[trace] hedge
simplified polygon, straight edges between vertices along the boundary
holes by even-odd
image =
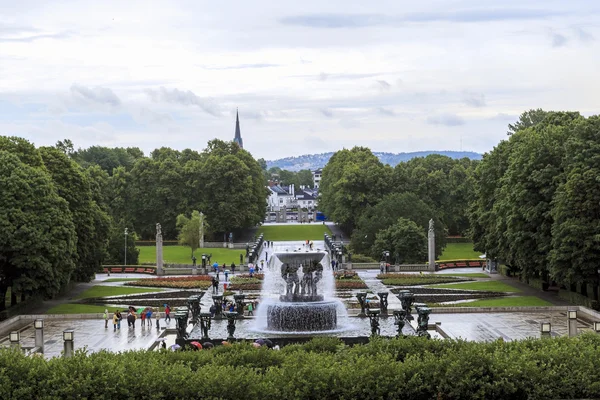
[[[471,243],[472,241],[472,239],[468,237],[463,237],[450,236],[446,237],[446,242],[447,244],[452,243]]]
[[[365,345],[347,347],[335,338],[320,338],[301,345],[290,345],[276,351],[261,347],[257,349],[246,343],[195,352],[137,351],[116,354],[103,351],[91,354],[79,351],[70,359],[29,357],[14,349],[0,349],[0,399],[56,399],[60,398],[121,399],[221,398],[226,399],[441,399],[499,399],[600,398],[600,335],[585,334],[575,338],[535,339],[521,341],[480,343],[455,340],[429,340],[417,337],[402,339],[376,339]]]
[[[427,285],[430,284],[447,283],[468,281],[469,279],[447,276],[444,274],[413,274],[391,273],[385,274],[378,274],[377,278],[382,280],[383,285],[402,286]]]

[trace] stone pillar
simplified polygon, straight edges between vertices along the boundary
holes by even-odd
[[[41,320],[37,320],[34,322],[35,332],[35,347],[38,347],[40,352],[44,354],[44,343],[43,324],[43,320],[39,319]]]
[[[428,241],[428,271],[436,271],[435,256],[435,243],[434,222],[431,218],[429,222]]]
[[[163,245],[162,232],[160,223],[157,223],[156,226],[156,270],[157,276],[161,276],[164,275],[163,264]]]
[[[568,318],[568,333],[569,337],[572,337],[577,336],[577,311],[575,310],[568,310],[567,314]]]

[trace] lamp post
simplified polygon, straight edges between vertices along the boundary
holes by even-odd
[[[10,344],[11,347],[18,348],[20,347],[20,332],[16,331],[12,331],[9,336]]]
[[[568,331],[569,337],[573,337],[577,335],[577,311],[575,310],[568,310],[567,315],[568,313]]]
[[[385,265],[384,272],[387,273],[389,272],[389,266],[388,268],[390,252],[386,250],[387,251],[383,251],[383,255],[385,259]]]
[[[35,346],[39,348],[41,353],[44,353],[44,338],[43,340],[44,334],[43,336],[44,320],[42,319],[37,319],[34,321],[35,333]]]
[[[551,323],[547,322],[542,322],[540,327],[541,333],[542,338],[547,337],[551,337]]]
[[[127,242],[128,232],[128,228],[125,228],[124,235],[125,235],[124,252],[124,264],[126,267],[127,263]]]
[[[64,356],[65,358],[69,358],[73,356],[74,348],[74,329],[70,329],[68,330],[63,331],[64,349]]]

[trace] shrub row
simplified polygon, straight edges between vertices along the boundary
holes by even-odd
[[[260,290],[263,284],[259,283],[253,283],[247,282],[245,283],[229,283],[228,285],[228,289],[231,290]]]
[[[428,340],[421,338],[391,339],[377,339],[366,345],[347,347],[335,338],[320,338],[301,345],[289,345],[278,351],[241,344],[198,352],[154,352],[140,351],[118,354],[103,352],[89,354],[79,351],[70,359],[57,358],[46,360],[40,357],[28,357],[13,349],[0,349],[0,397],[4,399],[34,398],[38,399],[71,398],[104,399],[181,398],[266,399],[470,399],[499,399],[600,398],[600,336],[587,334],[572,338],[482,343],[448,340]]]
[[[366,289],[368,286],[361,280],[336,280],[335,283],[336,289]]]
[[[444,276],[440,274],[425,274],[421,275],[413,274],[388,273],[386,274],[378,274],[377,278],[382,280],[383,284],[394,286],[407,286],[422,285],[442,283],[448,283],[460,281],[466,281],[466,279],[448,276]]]

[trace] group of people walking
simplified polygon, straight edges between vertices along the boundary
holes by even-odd
[[[135,323],[138,318],[141,320],[141,327],[151,327],[154,320],[157,328],[160,328],[159,317],[160,319],[159,312],[154,312],[153,307],[148,307],[141,309],[137,309],[132,306],[128,308],[126,319],[128,324],[128,327],[135,328]],[[121,326],[121,322],[123,318],[122,312],[117,310],[113,314],[112,318],[114,331],[120,330]],[[108,309],[106,308],[103,316],[105,321],[105,329],[108,329],[109,315]],[[167,305],[165,308],[165,321],[170,321],[170,309]]]

